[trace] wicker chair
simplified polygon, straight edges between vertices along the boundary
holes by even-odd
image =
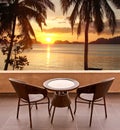
[[[11,78],[9,78],[9,80],[11,83],[13,87],[16,92],[18,99],[17,114],[17,120],[19,115],[19,110],[20,106],[23,106],[28,105],[29,111],[30,126],[32,129],[32,123],[31,110],[33,105],[35,105],[36,109],[38,109],[37,104],[48,104],[48,111],[50,116],[49,104],[50,106],[50,100],[48,96],[47,91],[46,89],[37,87],[33,85],[29,84],[19,80]],[[43,100],[46,99],[48,100]]]
[[[112,83],[115,78],[113,76],[112,78],[106,79],[102,81],[92,84],[87,85],[85,86],[81,86],[78,88],[76,93],[77,93],[76,97],[75,98],[75,107],[74,114],[76,113],[77,105],[77,103],[88,103],[89,105],[90,108],[91,106],[91,110],[90,119],[89,126],[91,126],[92,120],[93,108],[94,104],[96,105],[104,105],[105,112],[105,116],[107,119],[107,114],[106,103],[105,96],[107,93]],[[100,101],[103,100],[103,103],[102,104],[98,101]]]

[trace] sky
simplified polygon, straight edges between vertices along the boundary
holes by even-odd
[[[73,35],[72,33],[70,24],[67,18],[70,16],[71,10],[66,14],[64,16],[61,9],[60,0],[50,0],[54,3],[55,7],[55,12],[50,11],[52,10],[47,10],[47,21],[46,19],[47,26],[43,26],[43,31],[41,31],[39,27],[34,22],[34,28],[37,40],[43,43],[51,44],[55,42],[56,40],[60,40],[64,41],[67,40],[71,42],[74,41],[84,42],[84,29],[82,29],[82,31],[79,37],[78,38],[75,29],[74,30]],[[112,7],[114,10],[116,16],[117,22],[117,27],[116,31],[114,35],[112,35],[107,25],[107,22],[105,26],[106,26],[105,30],[100,34],[98,35],[95,31],[93,26],[91,24],[89,31],[89,41],[93,41],[97,39],[98,38],[104,37],[105,38],[110,38],[114,36],[119,36],[120,32],[119,25],[120,27],[119,21],[120,23],[120,9],[115,9],[113,5]]]

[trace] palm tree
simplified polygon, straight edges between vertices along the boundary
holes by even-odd
[[[72,13],[71,14],[69,18],[72,30],[73,30],[76,20],[78,20],[79,21],[77,25],[77,35],[79,36],[81,32],[81,27],[84,23],[85,27],[84,33],[85,39],[84,57],[84,70],[88,70],[89,69],[88,64],[88,51],[89,31],[89,27],[92,22],[93,24],[95,29],[98,34],[102,32],[104,29],[104,18],[106,17],[107,20],[109,24],[110,29],[112,33],[113,34],[114,34],[116,26],[116,20],[115,15],[108,1],[111,1],[117,8],[120,4],[120,2],[117,0],[60,0],[62,9],[63,10],[63,14],[67,13],[68,10],[72,8],[69,7],[73,7]]]
[[[120,8],[120,1],[116,0],[111,0],[116,7],[119,8]]]
[[[33,18],[42,30],[42,24],[46,25],[45,21],[47,17],[47,8],[51,9],[52,11],[56,10],[54,8],[54,4],[49,0],[4,0],[0,1],[0,33],[1,35],[7,32],[11,34],[11,38],[9,50],[6,61],[4,68],[4,70],[6,70],[8,69],[8,65],[10,60],[11,53],[13,45],[13,42],[15,34],[15,28],[17,24],[19,29],[19,32],[24,35],[24,41],[26,41],[26,47],[30,47],[31,43],[31,37],[34,37],[35,39],[35,34],[31,24],[30,25],[30,20]]]

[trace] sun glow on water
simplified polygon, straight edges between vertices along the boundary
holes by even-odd
[[[47,65],[49,65],[50,61],[50,46],[48,44],[47,49],[47,58],[46,56],[47,61]]]

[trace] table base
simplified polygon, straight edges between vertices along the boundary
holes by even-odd
[[[66,93],[68,92],[63,92],[65,93],[60,93],[54,94],[54,96],[52,100],[51,105],[50,112],[52,108],[52,106],[54,106],[51,120],[51,124],[53,121],[53,119],[56,107],[68,107],[68,108],[70,111],[72,118],[73,121],[74,119],[74,118],[70,104],[71,104],[71,102],[68,94]]]

